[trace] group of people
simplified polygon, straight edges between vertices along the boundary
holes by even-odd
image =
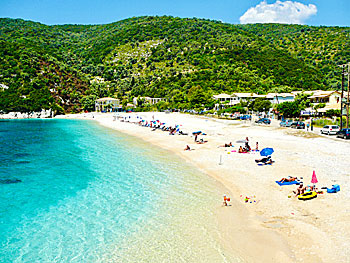
[[[304,187],[302,182],[301,182],[295,192],[294,190],[293,192],[295,195],[296,196],[303,194],[306,192],[310,192],[316,190],[316,188],[314,186],[308,185]]]
[[[251,151],[252,151],[252,149],[249,144],[249,140],[247,136],[244,142],[245,144],[243,148],[241,145],[238,151],[240,153],[247,153]],[[258,142],[256,142],[256,146],[255,151],[259,151],[259,147]]]
[[[315,186],[309,185],[305,186],[304,187],[303,182],[300,182],[295,192],[294,190],[293,192],[295,195],[296,196],[303,194],[306,192],[312,191],[316,190]],[[290,176],[291,177],[285,178],[281,178],[283,179],[279,180],[280,183],[289,182],[299,181],[298,180],[298,179],[299,178]]]
[[[175,125],[174,127],[170,126],[166,126],[165,123],[160,122],[159,120],[155,121],[148,121],[140,119],[137,123],[138,124],[141,126],[146,127],[152,128],[152,131],[154,131],[158,129],[162,131],[169,132],[169,135],[173,135],[177,134],[182,135],[188,135],[188,133],[186,133],[180,130],[179,125]],[[126,118],[124,121],[128,121]]]

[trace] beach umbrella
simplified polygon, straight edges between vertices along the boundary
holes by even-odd
[[[261,156],[267,156],[271,155],[274,151],[273,148],[265,148],[261,150],[260,153]]]
[[[315,184],[319,182],[318,181],[314,170],[313,172],[311,182],[311,183]]]
[[[198,135],[202,133],[201,131],[195,131],[197,132],[192,132],[193,135],[198,134]]]

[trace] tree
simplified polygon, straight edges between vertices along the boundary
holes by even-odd
[[[260,112],[268,112],[271,107],[272,107],[272,103],[268,100],[261,98],[257,98],[249,104],[248,108],[255,111]]]
[[[122,101],[122,106],[124,110],[126,109],[128,102],[128,100],[124,98]]]
[[[280,104],[277,105],[277,110],[285,117],[296,117],[300,115],[300,108],[299,108],[297,103],[295,101],[293,102],[284,102]]]
[[[145,103],[145,99],[140,97],[138,97],[137,100],[137,105],[135,106],[139,107],[143,107]]]
[[[92,94],[90,95],[84,96],[80,101],[81,105],[83,109],[83,110],[88,111],[90,112],[95,110],[95,103],[97,96]]]
[[[206,92],[199,86],[194,86],[189,90],[188,95],[189,101],[192,108],[195,108],[199,109],[207,106],[210,107],[214,102],[214,101],[210,93]]]
[[[320,103],[313,106],[313,107],[317,113],[318,109],[323,108],[327,105],[324,103]]]
[[[329,111],[328,109],[325,113],[325,114],[327,117],[340,116],[340,110],[336,109],[337,110],[331,109]]]

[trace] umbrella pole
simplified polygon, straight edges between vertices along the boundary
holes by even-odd
[[[224,164],[222,162],[222,155],[220,155],[220,159],[219,164],[220,165]]]

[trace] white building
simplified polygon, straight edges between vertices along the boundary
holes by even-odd
[[[227,105],[232,106],[239,103],[239,98],[236,96],[225,94],[220,94],[218,95],[214,95],[213,97],[214,99],[219,101],[220,104],[224,104]]]
[[[133,100],[133,104],[136,105],[137,105],[137,103],[139,99],[143,99],[145,102],[146,103],[151,104],[149,105],[153,105],[161,101],[166,101],[166,99],[164,98],[159,98],[143,97],[134,97]]]
[[[109,97],[105,97],[103,98],[97,99],[95,102],[95,110],[98,112],[113,112],[118,110],[120,102],[119,99],[117,99]]]

